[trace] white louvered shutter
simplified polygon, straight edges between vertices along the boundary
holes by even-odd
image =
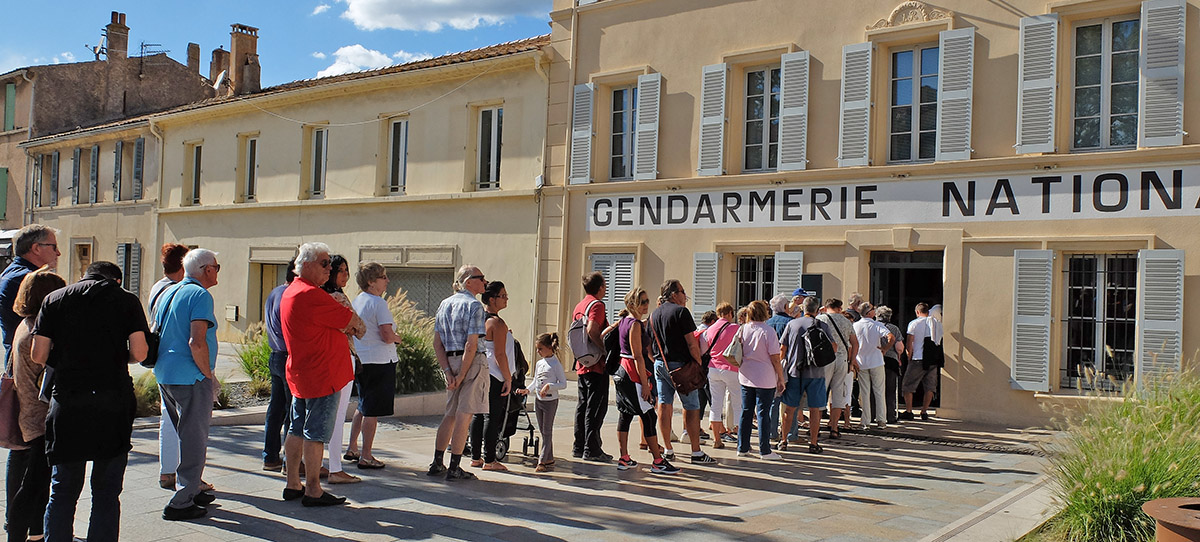
[[[1049,391],[1050,335],[1052,272],[1054,252],[1047,250],[1015,250],[1014,255],[1014,301],[1011,370],[1011,382],[1014,389],[1045,392]]]
[[[143,194],[144,158],[145,138],[138,138],[135,143],[133,162],[132,199],[137,200],[142,198]]]
[[[1020,22],[1020,35],[1018,81],[1017,128],[1017,141],[1015,147],[1017,154],[1054,152],[1056,70],[1058,34],[1058,15],[1051,14],[1022,18]]]
[[[801,286],[801,281],[803,270],[803,252],[774,252],[774,265],[775,295],[781,294],[790,296],[793,291]]]
[[[778,171],[804,170],[808,161],[806,157],[808,116],[808,102],[810,59],[808,50],[781,55],[781,85]]]
[[[140,298],[140,278],[142,263],[142,247],[140,243],[129,244],[130,258],[130,268],[126,274],[129,278],[124,288]]]
[[[609,296],[612,301],[606,302],[609,322],[616,322],[618,313],[625,307],[624,299],[627,293],[633,289],[634,279],[634,254],[612,254],[612,267],[611,278],[606,277]]]
[[[77,148],[73,151],[72,167],[71,204],[79,204],[80,178],[80,170],[81,166],[80,162],[81,158],[81,149]]]
[[[705,311],[715,310],[717,303],[717,291],[719,254],[714,252],[698,252],[694,254],[693,267],[693,282],[691,290],[691,298],[692,304],[691,311],[694,319],[698,325]]]
[[[638,90],[636,120],[637,124],[636,131],[634,163],[634,178],[640,180],[657,179],[657,166],[659,135],[659,125],[661,94],[661,73],[653,73],[639,76],[637,86]]]
[[[114,151],[114,167],[113,190],[113,201],[121,201],[121,183],[123,160],[123,141],[116,141]]]
[[[839,124],[839,167],[854,166],[865,166],[870,164],[869,151],[871,95],[872,42],[844,45],[841,88],[841,106]]]
[[[60,173],[60,155],[59,151],[54,151],[51,156],[51,172],[49,196],[49,202],[50,206],[57,205]]]
[[[1140,250],[1138,257],[1138,278],[1137,363],[1136,367],[1137,381],[1143,384],[1152,383],[1182,369],[1182,334],[1184,267],[1184,250]]]
[[[98,182],[99,166],[99,145],[95,145],[91,148],[89,164],[89,194],[88,199],[89,203],[96,203],[98,200],[98,190],[99,186]]]
[[[117,246],[116,262],[122,273],[123,283],[125,279],[129,274],[129,269],[126,262],[129,251],[130,244],[126,243],[118,243]],[[128,284],[123,284],[122,287],[128,290]]]
[[[585,184],[591,182],[592,150],[594,87],[593,83],[575,85],[574,91],[571,127],[571,155],[569,180],[570,184]]]
[[[937,136],[935,160],[940,161],[967,160],[971,158],[971,146],[973,75],[973,63],[975,36],[975,27],[939,32],[939,80],[937,118]]]
[[[724,171],[724,146],[727,67],[725,63],[706,66],[703,68],[700,107],[700,119],[698,153],[698,174],[702,176],[722,175]]]
[[[1138,147],[1176,146],[1183,144],[1183,119],[1186,0],[1149,0],[1143,2],[1141,11],[1139,103]]]

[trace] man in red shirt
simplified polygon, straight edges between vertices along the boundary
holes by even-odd
[[[600,430],[608,408],[609,388],[609,378],[605,371],[605,364],[602,360],[589,367],[576,366],[578,390],[578,400],[575,419],[573,456],[590,461],[610,463],[614,457],[602,452]],[[606,285],[603,275],[597,271],[583,276],[582,283],[586,295],[573,310],[572,322],[587,314],[586,329],[589,339],[603,351],[602,331],[607,327],[606,308],[601,298],[606,295]]]
[[[329,442],[336,417],[338,392],[353,379],[353,369],[347,361],[350,355],[345,333],[353,318],[353,312],[319,287],[329,279],[331,262],[329,246],[313,242],[301,245],[295,263],[298,275],[285,291],[280,304],[282,329],[288,352],[286,379],[293,396],[289,434],[285,443],[287,484],[283,492],[284,501],[302,498],[303,506],[327,506],[343,504],[346,499],[323,491],[320,485],[320,466],[325,444]],[[302,485],[299,470],[302,458],[307,467],[306,484]]]

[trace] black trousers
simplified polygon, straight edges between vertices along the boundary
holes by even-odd
[[[490,463],[496,461],[496,452],[500,433],[505,420],[509,397],[501,395],[503,384],[502,380],[489,376],[489,415],[477,414],[473,416],[470,431],[470,439],[472,459],[481,459],[481,452],[484,461]]]
[[[608,409],[609,393],[609,376],[602,373],[587,373],[578,376],[578,400],[575,419],[573,453],[577,455],[593,456],[603,454],[600,430]]]
[[[51,473],[45,454],[45,437],[38,437],[29,443],[30,447],[25,450],[14,450],[10,452],[7,472],[8,506],[6,507],[8,540],[24,542],[29,535],[42,535],[43,529],[44,515],[49,498]]]

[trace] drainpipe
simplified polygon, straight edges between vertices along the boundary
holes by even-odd
[[[547,155],[547,141],[546,130],[542,130],[543,138],[541,157],[542,172],[541,181],[535,188],[534,201],[536,208],[536,223],[535,250],[536,258],[533,282],[533,305],[530,315],[530,329],[535,338],[538,334],[537,323],[541,300],[540,291],[540,284],[543,278],[541,271],[541,260],[544,232],[543,227],[543,206],[544,200],[542,186],[545,182],[547,171],[546,159]],[[540,51],[534,59],[534,69],[546,85],[547,93],[547,109],[549,102],[549,77],[542,65],[544,58],[544,52]]]
[[[565,180],[562,189],[563,207],[562,230],[562,241],[560,251],[560,275],[559,286],[558,327],[561,331],[563,322],[570,320],[565,318],[564,307],[570,305],[567,295],[567,280],[562,280],[567,274],[567,264],[568,230],[569,226],[571,202],[569,190],[570,183]],[[576,5],[572,7],[568,89],[573,89],[576,81],[576,67],[578,43],[578,24],[579,20],[578,11],[579,7],[576,1]],[[573,107],[573,91],[571,107]],[[568,146],[570,142],[568,137]]]
[[[155,123],[155,118],[149,118],[148,125],[150,132],[158,142],[159,149],[158,154],[159,170],[157,182],[159,193],[157,201],[150,205],[150,212],[152,235],[151,233],[152,244],[150,245],[152,254],[157,252],[156,248],[161,246],[162,242],[160,235],[161,230],[158,211],[159,205],[163,200],[165,163],[164,159],[165,141],[162,131]],[[145,187],[145,178],[143,178],[143,198],[146,194]],[[147,259],[143,257],[143,268],[144,266]],[[155,261],[151,257],[149,261]]]
[[[28,148],[24,149],[26,157],[25,195],[26,203],[23,210],[23,225],[32,223],[33,217],[33,205],[29,204],[29,197],[31,193],[32,183],[33,158]],[[33,122],[36,85],[33,79],[29,79],[28,70],[21,70],[21,76],[28,83],[30,83],[30,104],[26,132],[27,130],[27,140],[32,138],[32,128]]]

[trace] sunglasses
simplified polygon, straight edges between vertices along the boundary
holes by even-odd
[[[479,275],[472,275],[468,277],[468,280],[475,279],[482,280],[480,281],[485,281],[485,276],[481,274]]]
[[[639,301],[639,305],[649,305],[650,301],[648,298],[644,298]]]
[[[212,264],[203,266],[202,267],[206,268],[210,268],[218,272],[219,272],[221,268],[220,264]]]
[[[318,262],[319,265],[324,268],[328,268],[332,265],[332,260],[330,259],[323,259]]]

